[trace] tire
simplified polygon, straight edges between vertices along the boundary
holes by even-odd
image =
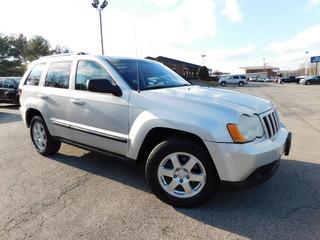
[[[155,195],[164,202],[177,207],[190,207],[198,205],[210,199],[218,187],[220,180],[218,174],[211,158],[205,149],[202,148],[193,141],[184,138],[172,137],[157,145],[150,154],[147,160],[145,171],[147,182],[150,188]]]
[[[41,155],[46,156],[54,154],[60,149],[61,143],[58,141],[54,140],[49,132],[47,127],[43,119],[40,116],[36,116],[32,118],[30,126],[30,133],[31,139],[36,149]]]
[[[311,85],[311,83],[312,82],[308,81],[307,80],[306,85]]]
[[[242,81],[237,84],[242,87],[244,85],[244,81],[243,83]]]
[[[221,81],[221,86],[226,86],[226,82],[224,80],[222,83]]]

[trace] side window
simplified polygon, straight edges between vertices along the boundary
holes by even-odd
[[[108,79],[112,83],[112,79],[110,75],[106,72],[104,68],[101,67],[98,63],[90,61],[79,61],[78,64],[76,78],[75,90],[87,90],[86,87],[86,81],[90,79]]]
[[[3,80],[0,80],[0,88],[4,87],[3,86]]]
[[[246,77],[245,76],[241,76],[240,75],[241,79],[246,79]]]
[[[14,88],[15,85],[14,84],[12,81],[13,80],[7,79],[6,79],[4,83],[4,88]]]
[[[34,67],[27,78],[24,84],[27,85],[39,86],[39,82],[43,71],[46,64],[44,62],[43,64],[39,64],[34,66]]]
[[[67,89],[69,86],[69,78],[72,64],[72,60],[67,62],[57,62],[51,63],[47,74],[45,80],[45,86],[48,87],[62,88]]]
[[[234,76],[234,79],[239,79],[239,76]]]

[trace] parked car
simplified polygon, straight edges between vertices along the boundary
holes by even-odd
[[[19,102],[19,89],[18,89],[21,78],[22,77],[0,77],[0,103],[9,103],[18,104]]]
[[[320,76],[313,76],[306,78],[301,81],[301,84],[307,85],[316,84],[320,84]]]
[[[226,86],[227,84],[230,85],[237,85],[242,86],[248,83],[248,81],[245,75],[232,75],[226,78],[223,78],[219,79],[218,84],[220,84],[222,86]]]
[[[275,106],[268,100],[235,92],[213,88],[193,86],[169,68],[155,61],[101,56],[68,54],[61,56],[57,55],[42,58],[33,62],[29,67],[20,83],[21,116],[26,126],[30,128],[30,136],[36,151],[45,156],[57,153],[62,142],[105,154],[114,158],[134,163],[145,164],[145,172],[148,185],[157,197],[167,203],[175,206],[188,207],[200,204],[212,197],[220,181],[230,182],[238,186],[255,186],[268,180],[277,170],[281,156],[289,154],[291,143],[291,134],[281,122]]]
[[[249,81],[256,82],[257,80],[257,78],[255,77],[251,77],[250,76]]]
[[[285,76],[287,77],[283,77],[281,80],[282,82],[289,83],[293,82],[298,83],[299,83],[299,79],[298,79],[294,76]]]
[[[267,82],[267,79],[265,78],[259,77],[257,80],[257,82]]]

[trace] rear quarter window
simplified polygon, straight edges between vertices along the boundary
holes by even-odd
[[[45,66],[47,64],[43,63],[41,64],[39,64],[35,65],[27,78],[24,84],[25,85],[29,85],[38,86]]]

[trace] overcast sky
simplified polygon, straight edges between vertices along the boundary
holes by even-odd
[[[306,50],[309,58],[313,56],[320,56],[320,0],[109,0],[109,4],[102,12],[102,18],[105,54],[113,56],[123,56],[136,57],[136,51],[139,58],[163,56],[202,65],[203,60],[201,55],[205,55],[204,64],[211,69],[230,72],[236,67],[245,66],[263,66],[263,57],[268,66],[274,66],[282,69],[296,69],[304,66],[307,59]],[[35,35],[39,35],[49,40],[52,46],[58,45],[67,46],[74,52],[80,51],[95,54],[101,54],[99,15],[98,11],[91,6],[92,0],[56,0],[52,1],[36,0],[0,0],[0,33],[8,35],[21,33],[29,38]]]

